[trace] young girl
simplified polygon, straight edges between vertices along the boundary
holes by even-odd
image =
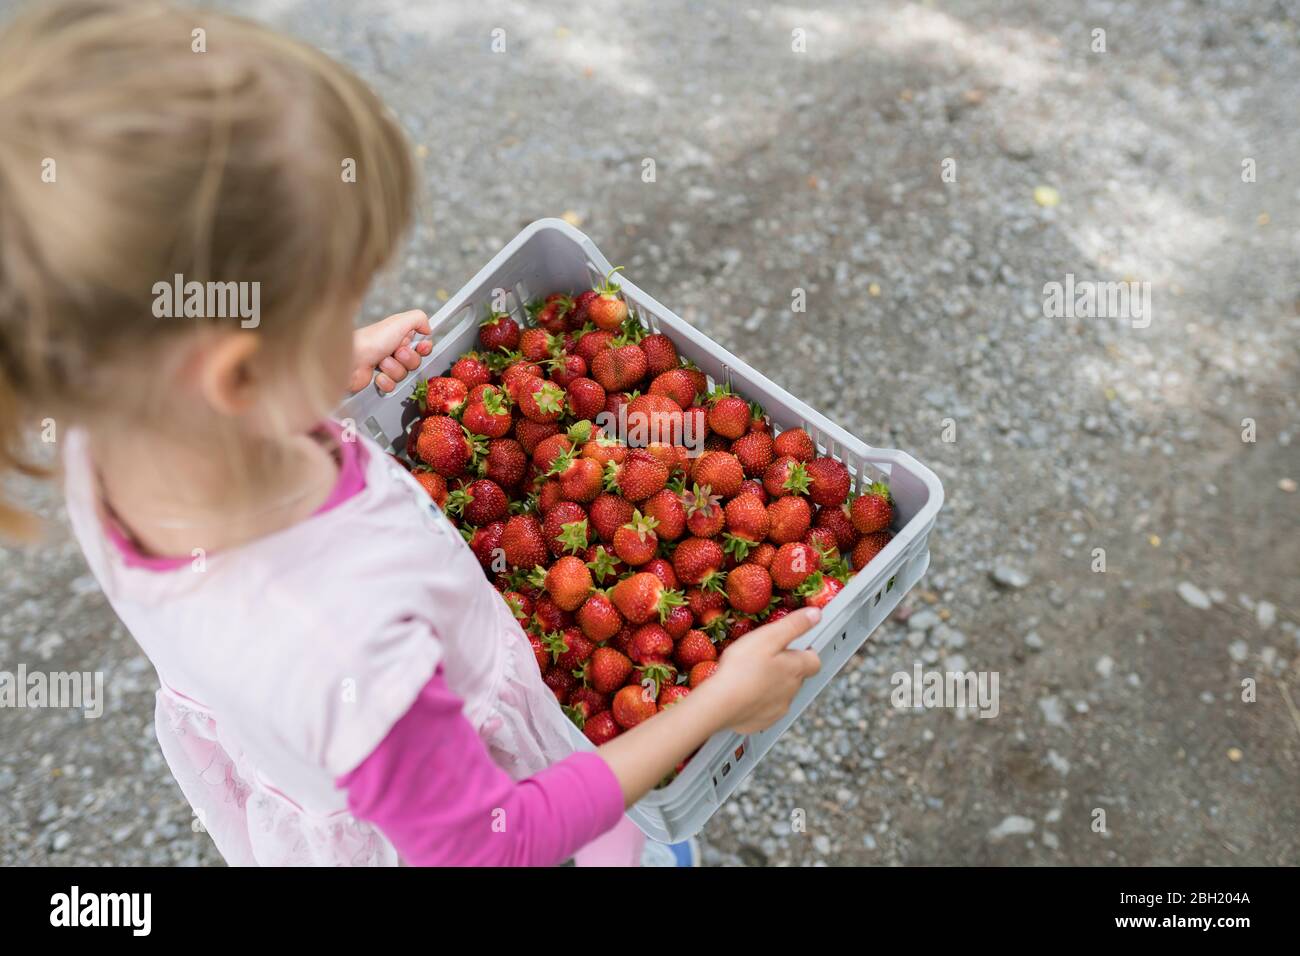
[[[10,25],[0,40],[0,469],[25,468],[23,446],[31,426],[53,418],[62,448],[69,519],[104,593],[157,669],[156,736],[198,818],[230,864],[555,864],[577,853],[580,862],[636,862],[641,840],[622,813],[719,728],[753,732],[776,721],[818,661],[786,645],[817,619],[810,609],[754,631],[729,649],[716,675],[678,704],[593,751],[574,753],[553,696],[542,682],[525,636],[469,550],[415,481],[370,440],[354,437],[325,418],[346,384],[389,390],[429,352],[425,315],[412,311],[352,333],[363,294],[410,222],[415,174],[401,130],[366,85],[323,54],[244,20],[150,2],[81,1],[43,5]],[[200,318],[160,303],[156,286],[183,282],[237,282],[257,314]],[[29,519],[5,506],[0,519],[10,532],[32,531]]]

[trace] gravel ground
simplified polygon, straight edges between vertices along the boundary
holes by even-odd
[[[416,305],[432,311],[527,221],[565,213],[641,286],[767,375],[872,444],[904,448],[933,467],[947,487],[928,576],[702,832],[710,864],[1275,864],[1300,862],[1300,581],[1297,214],[1297,4],[1284,2],[823,3],[819,6],[584,2],[557,9],[491,0],[471,4],[330,1],[236,4],[340,56],[380,88],[419,147],[428,185],[420,225],[396,272],[370,298],[368,318]],[[0,710],[0,864],[220,864],[164,767],[151,731],[154,676],[90,580],[51,490],[23,485],[23,496],[54,522],[48,548],[0,551],[0,668],[103,670],[109,687],[104,717],[92,722],[65,711]],[[923,667],[997,673],[1001,700],[997,718],[890,707],[890,674]],[[1150,282],[1152,321],[1043,317],[1043,285],[1066,278]],[[807,312],[790,311],[793,289],[806,290]],[[492,29],[505,30],[506,52],[491,52]],[[641,180],[644,159],[655,160],[656,182]],[[1256,700],[1243,702],[1242,679],[1254,679]],[[1256,441],[1241,440],[1245,418],[1255,420]],[[1105,549],[1106,573],[1093,571],[1095,548]]]

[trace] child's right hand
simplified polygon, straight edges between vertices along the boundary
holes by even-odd
[[[788,645],[820,620],[821,612],[816,608],[802,608],[773,623],[757,628],[728,647],[715,674],[700,689],[707,687],[720,699],[728,728],[743,735],[768,728],[785,714],[804,680],[820,671],[820,659],[816,652],[809,650],[789,650]]]

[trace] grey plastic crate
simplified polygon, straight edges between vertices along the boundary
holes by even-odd
[[[856,575],[825,610],[822,622],[793,645],[815,649],[822,659],[822,671],[804,685],[786,716],[765,731],[742,736],[725,730],[711,737],[670,785],[647,795],[628,812],[634,821],[652,839],[672,843],[696,834],[777,740],[917,582],[929,567],[929,536],[943,501],[943,487],[933,472],[902,451],[871,448],[769,380],[675,315],[620,274],[619,281],[631,313],[644,325],[671,338],[684,358],[691,360],[716,383],[728,383],[745,398],[762,404],[777,431],[801,426],[812,436],[820,451],[846,463],[858,490],[877,479],[888,482],[895,501],[899,526],[895,537],[865,571]],[[386,447],[400,440],[413,413],[403,404],[419,380],[445,372],[458,355],[476,347],[478,322],[493,302],[501,302],[521,320],[527,301],[557,291],[574,292],[600,282],[612,266],[587,237],[560,219],[543,219],[529,225],[431,318],[435,349],[395,391],[385,396],[372,387],[350,398],[338,410]],[[593,747],[584,735],[573,727],[574,744],[585,750]]]

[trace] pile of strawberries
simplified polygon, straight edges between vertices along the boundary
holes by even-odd
[[[406,434],[407,466],[458,528],[528,636],[544,679],[572,720],[598,745],[678,701],[712,675],[725,648],[742,635],[803,605],[824,606],[889,543],[895,511],[887,488],[879,483],[854,497],[845,465],[817,454],[812,438],[799,428],[775,434],[763,410],[723,387],[710,390],[704,374],[680,356],[669,337],[645,333],[608,276],[602,286],[573,296],[556,293],[530,305],[525,327],[507,314],[492,313],[479,326],[480,349],[461,356],[446,375],[419,383],[412,397],[419,413]]]

